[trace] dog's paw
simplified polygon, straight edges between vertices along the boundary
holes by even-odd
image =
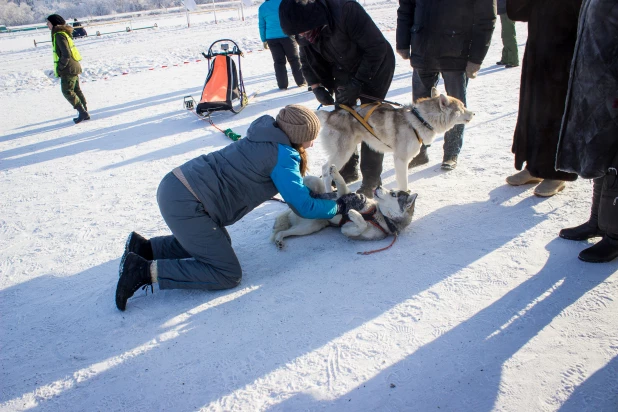
[[[361,214],[357,211],[353,209],[349,211],[348,216],[351,221],[358,225],[362,225],[366,222],[365,221]]]
[[[278,250],[282,250],[284,247],[284,242],[281,240],[275,240],[275,246],[276,246]]]
[[[336,176],[338,173],[338,171],[335,165],[331,165],[329,168],[329,176],[332,177]]]

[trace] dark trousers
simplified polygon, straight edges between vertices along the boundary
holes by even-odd
[[[515,26],[515,22],[509,19],[506,13],[500,14],[501,26],[501,37],[503,45],[501,61],[503,63],[511,65],[519,65],[519,60],[517,43]]]
[[[298,48],[296,41],[291,37],[283,37],[285,38],[272,39],[268,39],[267,42],[273,58],[274,63],[274,67],[277,84],[280,89],[284,89],[288,87],[288,78],[286,66],[286,59],[290,65],[295,82],[299,86],[306,83],[301,70],[301,66]]]
[[[198,289],[217,290],[235,287],[240,283],[242,276],[241,266],[232,247],[229,235],[225,229],[214,223],[202,205],[173,174],[169,173],[162,179],[157,192],[157,199],[161,213],[173,235],[150,238],[153,254],[153,258],[156,262],[158,282],[161,289]]]
[[[431,89],[437,86],[440,74],[441,74],[444,81],[446,92],[449,96],[454,97],[462,101],[466,106],[466,92],[468,81],[465,71],[451,71],[447,72],[429,71],[413,68],[412,84],[413,100],[415,101],[421,98],[431,97]],[[445,158],[452,156],[456,156],[460,153],[463,143],[464,125],[457,125],[445,133],[443,149]]]
[[[592,224],[596,223],[598,227],[611,237],[618,240],[618,176],[613,173],[608,173],[603,177],[597,178],[593,180],[593,196],[591,210],[591,214],[589,222]]]
[[[62,93],[66,99],[76,110],[79,105],[86,105],[86,100],[81,90],[78,76],[60,76],[61,84],[61,89]]]

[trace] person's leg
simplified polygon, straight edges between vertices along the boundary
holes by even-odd
[[[293,37],[290,37],[282,39],[282,44],[287,60],[290,65],[295,82],[299,86],[306,85],[306,82],[302,72],[298,48],[297,44]]]
[[[593,191],[590,217],[588,221],[576,227],[562,229],[559,233],[559,236],[564,239],[580,241],[605,235],[599,227],[599,221],[598,217],[599,211],[599,207],[604,178],[598,178],[593,180]]]
[[[76,94],[74,90],[78,81],[78,76],[61,76],[60,81],[61,79],[61,90],[63,95],[67,101],[71,104],[73,108],[77,110],[81,103],[79,98]]]
[[[79,99],[82,105],[87,112],[87,104],[86,99],[82,91],[80,85],[79,78],[77,75],[77,77],[74,88],[74,92]]]
[[[598,206],[598,226],[604,233],[602,240],[590,247],[581,251],[578,257],[582,261],[594,263],[600,263],[609,262],[618,257],[618,205],[615,204],[618,197],[618,177],[615,172],[606,174],[604,178],[595,179],[595,186],[597,180],[601,180],[601,193]]]
[[[174,175],[168,174],[162,181],[157,194],[157,198],[163,218],[174,235],[151,239],[157,278],[161,289],[182,288],[215,290],[236,287],[241,281],[242,271],[226,231],[214,223],[202,205]],[[178,256],[178,258],[159,259],[160,256]],[[186,257],[185,253],[191,257]]]
[[[415,68],[412,75],[412,93],[414,102],[421,98],[431,97],[431,90],[438,84],[439,78],[439,72],[431,71],[426,71]],[[423,144],[418,155],[415,156],[409,163],[408,168],[412,168],[429,162],[427,151],[427,146]]]
[[[457,164],[458,156],[462,148],[464,132],[464,125],[457,125],[445,133],[444,138],[444,143],[443,148],[444,152],[442,168],[446,170],[451,170],[455,168]],[[442,75],[444,81],[447,94],[460,100],[466,105],[466,92],[468,81],[465,71],[458,72],[443,72]]]
[[[506,14],[506,13],[500,15],[502,29],[501,32],[503,46],[501,62],[508,66],[514,67],[519,65],[518,49],[517,44],[515,25],[514,21],[510,20]]]
[[[286,89],[288,86],[288,79],[286,65],[286,58],[284,48],[281,39],[272,39],[267,41],[268,45],[271,52],[274,64],[274,67],[277,84],[280,89]]]

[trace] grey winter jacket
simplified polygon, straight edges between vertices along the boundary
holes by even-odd
[[[278,156],[278,144],[291,145],[286,134],[275,126],[275,120],[270,116],[265,115],[255,120],[249,128],[246,137],[220,150],[192,159],[180,167],[184,176],[214,222],[221,226],[230,225],[239,220],[253,209],[279,192],[270,176],[277,162]]]
[[[613,161],[618,153],[618,24],[618,7],[615,0],[585,0],[582,4],[579,20],[578,35],[571,71],[564,115],[562,122],[555,169],[576,173],[584,178],[597,178],[605,175],[609,166],[618,167]]]

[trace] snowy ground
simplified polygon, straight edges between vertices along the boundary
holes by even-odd
[[[156,187],[165,174],[190,158],[231,144],[226,137],[182,108],[183,95],[199,95],[208,68],[197,60],[214,39],[235,38],[247,52],[242,68],[247,89],[261,93],[241,115],[218,115],[216,124],[244,135],[250,122],[263,113],[274,115],[287,103],[318,106],[311,94],[295,87],[283,92],[276,89],[270,53],[261,50],[254,7],[244,23],[229,19],[217,25],[196,22],[189,30],[181,24],[78,42],[85,70],[83,86],[93,120],[76,126],[70,120],[75,114],[61,96],[58,84],[44,73],[52,68],[50,46],[31,47],[32,39],[15,48],[14,37],[0,37],[3,60],[0,86],[0,410],[105,411],[153,410],[274,411],[318,410],[341,411],[618,411],[618,302],[618,262],[597,265],[580,262],[576,254],[590,243],[558,239],[558,230],[587,220],[591,198],[590,181],[577,180],[553,199],[535,198],[531,186],[509,187],[503,179],[514,171],[510,148],[518,107],[519,70],[496,67],[501,45],[499,21],[489,54],[478,78],[470,82],[468,106],[478,114],[467,131],[458,169],[447,173],[440,171],[442,138],[430,148],[430,164],[410,171],[409,180],[418,197],[415,219],[390,250],[365,257],[355,253],[387,245],[389,240],[369,243],[348,240],[335,229],[289,240],[283,252],[267,242],[275,216],[286,207],[276,202],[266,202],[229,229],[244,272],[243,283],[234,290],[215,292],[168,290],[146,295],[139,291],[122,314],[113,304],[118,265],[126,236],[132,229],[148,236],[168,234],[155,200]],[[368,4],[368,10],[393,44],[397,3]],[[389,99],[404,102],[411,100],[409,64],[399,59]],[[325,156],[318,144],[310,153],[312,170],[317,174]],[[395,187],[391,156],[385,156],[384,184]],[[526,25],[517,24],[520,50],[525,49]]]

